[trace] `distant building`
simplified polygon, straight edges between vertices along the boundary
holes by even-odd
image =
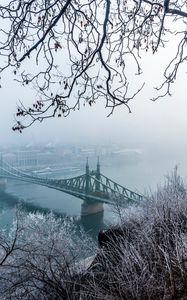
[[[38,164],[38,155],[39,151],[37,150],[31,150],[33,151],[28,150],[24,150],[22,151],[16,151],[12,153],[4,153],[3,156],[3,160],[5,160],[5,161],[13,166],[21,168],[34,167],[36,167]]]

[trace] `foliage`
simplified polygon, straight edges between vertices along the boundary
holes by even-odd
[[[37,120],[41,121],[52,116],[67,116],[72,110],[80,108],[81,103],[90,105],[103,98],[106,102],[106,107],[110,108],[109,116],[117,106],[123,105],[131,112],[129,101],[139,93],[144,84],[140,85],[136,91],[131,87],[132,73],[140,75],[142,71],[140,64],[141,56],[149,50],[153,54],[166,45],[166,39],[173,39],[172,34],[176,34],[180,37],[177,39],[178,45],[176,53],[164,72],[164,83],[158,88],[160,92],[156,98],[170,95],[171,84],[175,81],[179,66],[186,60],[185,50],[186,40],[186,20],[187,14],[186,1],[154,0],[93,0],[36,0],[1,1],[0,10],[1,27],[0,32],[0,72],[2,73],[8,68],[12,70],[16,80],[24,85],[33,85],[37,92],[36,102],[30,108],[21,103],[16,116],[28,118],[26,123],[17,122],[13,129],[20,131]],[[29,59],[30,63],[26,64]]]
[[[47,215],[35,214],[26,215],[19,212],[17,219],[7,239],[6,232],[1,232],[0,241],[0,284],[1,294],[0,299],[73,299],[73,290],[76,289],[74,277],[76,276],[76,284],[79,285],[79,272],[84,273],[85,265],[79,263],[83,258],[93,254],[94,244],[82,231],[78,233],[74,223],[68,219],[61,220],[56,218],[51,214]]]

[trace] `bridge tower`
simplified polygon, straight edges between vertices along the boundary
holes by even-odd
[[[86,194],[89,194],[90,186],[90,181],[89,174],[90,176],[89,172],[90,174],[89,169],[88,159],[87,157],[86,170],[86,187],[85,185]]]
[[[94,201],[90,199],[89,194],[91,192],[90,185],[91,181],[90,178],[90,174],[88,160],[87,158],[86,169],[86,182],[85,191],[86,189],[85,196],[85,200],[84,200],[82,205],[81,206],[81,215],[82,217],[91,215],[99,213],[103,213],[104,209],[103,207],[103,203],[95,202]],[[100,191],[100,184],[99,179],[100,181],[100,166],[99,159],[98,159],[96,172],[95,173],[95,194],[98,195]]]
[[[95,184],[95,188],[96,192],[98,192],[99,194],[100,190],[100,182],[99,182],[101,178],[100,170],[100,166],[99,157],[98,158],[97,165],[96,174],[95,178],[96,178]]]

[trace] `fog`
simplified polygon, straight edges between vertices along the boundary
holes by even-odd
[[[169,168],[178,164],[184,167],[187,147],[186,131],[187,127],[187,120],[186,116],[187,110],[186,96],[187,92],[185,66],[182,66],[181,70],[178,74],[178,78],[172,89],[172,97],[168,97],[162,98],[155,102],[150,100],[154,92],[154,86],[158,85],[161,80],[161,71],[167,56],[168,59],[168,50],[166,49],[157,57],[147,56],[143,63],[145,71],[144,76],[140,81],[136,76],[132,76],[132,84],[136,90],[141,82],[145,81],[145,88],[131,101],[130,106],[133,113],[129,114],[126,108],[122,106],[118,107],[109,118],[107,116],[111,110],[105,109],[105,102],[99,101],[91,107],[89,105],[81,106],[81,109],[71,113],[67,118],[56,118],[45,120],[41,123],[36,123],[31,127],[23,131],[22,134],[12,131],[12,127],[15,123],[16,104],[21,100],[26,105],[32,102],[35,96],[35,91],[30,87],[23,87],[11,79],[11,74],[7,73],[2,76],[2,87],[0,90],[0,101],[1,105],[0,116],[0,147],[13,146],[34,145],[38,145],[50,143],[57,146],[69,143],[76,145],[86,145],[90,144],[99,145],[111,145],[117,143],[123,147],[139,149],[143,151],[147,160],[158,161],[169,161],[166,172],[170,171]]]
[[[186,85],[182,83],[186,81],[185,75],[177,81],[173,89],[172,97],[163,98],[155,102],[149,100],[151,93],[147,92],[152,88],[146,88],[130,103],[132,111],[130,115],[126,108],[122,106],[118,107],[110,117],[106,117],[111,110],[105,108],[105,102],[97,103],[91,107],[87,106],[82,106],[80,110],[73,112],[66,118],[54,118],[49,120],[45,120],[41,123],[37,122],[31,127],[23,131],[22,134],[13,132],[11,128],[15,122],[16,104],[21,100],[25,105],[34,99],[35,94],[32,89],[21,87],[14,81],[6,82],[0,90],[1,107],[0,114],[0,124],[1,146],[8,144],[23,144],[31,142],[36,143],[49,143],[47,142],[58,143],[113,143],[117,142],[124,145],[141,145],[145,144],[172,150],[180,149],[186,147],[186,130],[187,126],[186,110],[187,106],[186,101]]]

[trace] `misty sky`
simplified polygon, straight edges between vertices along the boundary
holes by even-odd
[[[21,134],[12,131],[11,128],[14,124],[14,117],[16,110],[16,104],[19,100],[23,101],[25,105],[34,99],[35,93],[31,88],[20,87],[18,83],[10,79],[10,73],[2,75],[2,87],[0,90],[0,99],[1,103],[0,116],[0,146],[11,144],[24,145],[28,143],[34,144],[51,142],[56,144],[61,143],[98,144],[103,143],[107,144],[118,143],[128,147],[150,147],[154,149],[166,150],[180,157],[181,153],[185,153],[187,145],[186,139],[187,121],[186,84],[187,76],[185,73],[185,64],[182,68],[182,72],[178,72],[178,79],[173,88],[173,92],[172,97],[167,97],[154,102],[149,100],[153,95],[153,87],[156,86],[161,78],[161,71],[170,51],[161,49],[161,53],[155,57],[148,55],[144,61],[144,77],[140,80],[136,77],[132,76],[132,86],[136,89],[145,79],[146,85],[144,89],[131,103],[132,114],[129,114],[125,107],[122,106],[115,110],[113,115],[107,119],[106,115],[111,111],[105,109],[105,102],[99,103],[99,98],[97,104],[90,108],[89,105],[82,107],[80,111],[75,111],[67,118],[53,119],[45,121],[42,123],[35,123],[31,128],[27,129]]]
[[[81,110],[73,112],[69,117],[65,118],[50,119],[40,123],[36,123],[21,134],[12,131],[11,127],[15,124],[14,119],[14,115],[16,111],[16,104],[21,99],[25,105],[34,99],[35,93],[32,89],[19,86],[15,81],[9,79],[12,77],[8,74],[2,78],[2,87],[0,90],[0,99],[1,103],[0,116],[0,147],[8,145],[29,145],[46,144],[51,143],[55,145],[61,145],[69,143],[77,145],[99,144],[104,144],[108,146],[117,143],[124,148],[139,149],[143,152],[141,165],[124,167],[125,182],[120,182],[131,188],[138,187],[142,193],[144,185],[154,187],[163,179],[165,175],[172,171],[176,164],[179,166],[180,174],[187,179],[187,159],[186,155],[187,149],[187,140],[186,136],[187,126],[187,84],[186,86],[187,76],[184,64],[178,75],[178,79],[172,89],[172,97],[163,98],[155,102],[149,100],[153,95],[154,92],[153,87],[158,85],[161,80],[161,71],[170,51],[165,50],[157,57],[147,56],[144,62],[145,70],[144,78],[146,85],[144,89],[131,103],[132,114],[129,114],[125,107],[122,106],[115,110],[113,116],[106,118],[109,111],[105,109],[105,102],[99,102],[92,107],[86,106],[82,106]],[[135,89],[143,82],[132,76],[132,85]],[[119,181],[117,168],[115,172],[112,176],[113,179]]]

